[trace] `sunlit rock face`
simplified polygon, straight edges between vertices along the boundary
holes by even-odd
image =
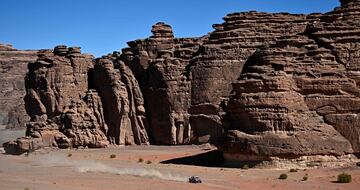
[[[120,145],[136,145],[149,144],[149,140],[147,132],[148,128],[147,129],[148,124],[145,113],[143,97],[138,84],[131,70],[116,56],[106,56],[96,59],[95,66],[93,72],[93,77],[94,87],[97,89],[102,101],[103,105],[102,109],[104,114],[105,121],[108,127],[108,131],[107,133],[110,143]]]
[[[155,144],[186,144],[198,142],[199,137],[192,128],[189,121],[189,109],[191,102],[191,80],[188,68],[189,62],[206,37],[198,38],[174,38],[173,32],[171,26],[161,22],[154,25],[152,29],[153,35],[146,39],[128,42],[130,48],[125,48],[121,57],[122,61],[131,69],[139,82],[141,88],[145,99],[145,105],[150,127],[149,129],[150,137]]]
[[[294,35],[286,35],[270,46],[259,50],[248,59],[241,73],[240,77],[233,85],[234,95],[230,97],[229,112],[231,126],[221,147],[223,151],[229,154],[255,155],[261,157],[277,156],[322,155],[326,154],[339,155],[350,153],[359,153],[359,144],[360,128],[359,117],[360,105],[359,70],[360,40],[358,36],[360,25],[358,15],[360,6],[358,1],[342,1],[342,7],[338,8],[331,12],[321,15],[311,15],[307,16],[308,23],[304,31]]]
[[[193,129],[204,135],[209,134],[211,139],[215,141],[222,135],[224,130],[228,124],[226,117],[229,96],[232,90],[232,83],[236,81],[243,69],[244,65],[252,54],[259,48],[274,43],[281,37],[285,35],[294,35],[304,31],[308,22],[305,15],[279,14],[274,14],[254,12],[246,12],[244,13],[238,13],[228,14],[224,19],[225,23],[213,26],[215,30],[209,35],[209,39],[201,47],[198,52],[192,59],[189,67],[191,78],[191,104],[190,113],[191,111],[190,123]]]
[[[29,63],[25,79],[26,95],[24,99],[26,110],[31,119],[27,126],[26,137],[3,144],[7,153],[18,154],[43,147],[57,147],[62,148],[81,147],[98,148],[105,147],[110,144],[119,145],[133,145],[150,144],[146,130],[147,122],[145,115],[144,102],[139,86],[131,70],[115,57],[108,56],[94,60],[93,55],[81,54],[80,48],[76,47],[57,46],[52,50],[39,51],[37,60],[33,63]]]
[[[4,144],[5,152],[16,153],[20,153],[43,147],[58,147],[63,148],[84,146],[93,147],[105,147],[108,143],[106,136],[107,127],[103,120],[101,101],[96,92],[88,89],[88,72],[94,66],[93,61],[93,56],[80,53],[80,48],[73,47],[69,48],[65,46],[58,46],[51,50],[40,51],[37,60],[33,63],[28,63],[28,72],[25,78],[26,96],[24,97],[26,110],[31,119],[27,126],[26,137],[15,140]]]
[[[81,54],[80,49],[75,47],[58,46],[54,49],[41,51],[36,61],[29,64],[25,82],[26,86],[25,106],[31,120],[28,125],[26,138],[21,138],[6,144],[6,151],[16,153],[44,146],[69,147],[104,147],[110,144],[123,145],[163,144],[168,145],[202,143],[211,142],[216,144],[226,157],[241,160],[267,160],[271,157],[293,158],[302,156],[325,155],[337,156],[355,153],[360,154],[360,91],[359,87],[360,77],[360,5],[359,1],[341,0],[341,6],[328,13],[304,15],[300,14],[247,12],[228,14],[224,19],[224,23],[213,25],[214,31],[202,37],[196,38],[176,38],[170,25],[162,22],[156,23],[151,29],[152,34],[149,38],[127,42],[129,47],[122,50],[96,59],[89,55]],[[10,47],[3,46],[4,51],[9,51]]]

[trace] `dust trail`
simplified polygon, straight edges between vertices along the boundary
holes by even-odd
[[[188,177],[173,174],[170,172],[161,171],[153,169],[141,168],[121,168],[112,166],[96,161],[87,160],[83,161],[76,161],[68,159],[66,156],[62,155],[45,155],[35,161],[39,164],[37,165],[52,166],[67,166],[72,167],[75,171],[80,172],[94,172],[109,173],[119,175],[128,175],[140,177],[153,178],[167,180],[183,182],[188,182]]]

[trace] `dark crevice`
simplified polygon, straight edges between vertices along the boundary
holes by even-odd
[[[341,60],[341,59],[334,48],[328,43],[327,43],[319,38],[315,35],[313,34],[317,31],[316,30],[311,28],[307,28],[302,35],[304,35],[308,37],[308,38],[312,40],[320,47],[327,49],[331,51],[331,56],[332,54],[335,58],[335,61],[345,66],[347,65]]]
[[[90,68],[88,71],[87,76],[88,74],[87,78],[88,76],[88,90],[92,89],[96,89],[94,82],[94,68]]]

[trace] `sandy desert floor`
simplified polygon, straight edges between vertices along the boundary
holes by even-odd
[[[131,146],[102,149],[62,150],[44,150],[27,155],[15,156],[0,154],[0,190],[21,190],[25,189],[34,190],[120,190],[182,190],[186,189],[207,190],[231,190],[235,189],[252,190],[275,189],[308,190],[312,189],[337,190],[360,189],[360,167],[328,169],[309,169],[291,173],[287,170],[267,169],[246,169],[196,166],[175,164],[164,164],[160,162],[177,158],[181,158],[208,152],[211,148],[204,146],[178,146],[174,147],[162,146]],[[343,172],[351,174],[353,179],[351,183],[345,184],[334,183],[336,176]],[[188,176],[197,175],[204,181],[200,184],[191,184],[187,182]],[[288,179],[279,181],[278,177],[282,173],[288,173]],[[306,181],[302,181],[303,176],[307,174],[310,178]]]

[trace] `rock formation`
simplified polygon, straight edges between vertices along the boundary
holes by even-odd
[[[229,103],[230,127],[225,140],[220,147],[225,153],[240,159],[266,159],[272,156],[283,157],[309,155],[341,155],[351,153],[359,153],[359,129],[360,98],[359,79],[359,40],[358,36],[360,3],[356,1],[342,1],[342,7],[323,15],[307,15],[308,26],[298,33],[285,35],[275,43],[254,53],[247,61],[241,73],[239,80],[233,84],[234,93]]]
[[[24,152],[43,147],[57,147],[61,148],[76,147],[87,147],[92,148],[105,147],[111,144],[119,145],[144,144],[149,144],[146,128],[148,123],[145,116],[144,101],[139,86],[130,69],[115,56],[104,57],[94,60],[92,55],[82,54],[79,47],[67,47],[62,45],[50,50],[39,51],[38,59],[33,63],[29,63],[25,79],[26,93],[25,99],[27,112],[31,119],[27,126],[26,137],[3,144],[7,153],[20,154]]]
[[[37,60],[33,63],[29,63],[28,68],[28,72],[25,78],[26,94],[25,98],[26,106],[26,110],[31,119],[27,126],[26,137],[3,145],[7,152],[21,153],[35,148],[44,146],[65,148],[82,146],[95,147],[105,147],[108,143],[106,136],[107,128],[103,118],[101,101],[96,92],[88,90],[88,72],[93,66],[93,57],[90,55],[80,54],[80,48],[75,47],[69,48],[65,46],[58,46],[52,51],[41,51]],[[29,144],[32,146],[21,147],[21,144]]]
[[[27,64],[36,60],[37,58],[37,51],[28,50],[24,51],[15,49],[10,45],[0,44],[0,99],[0,125],[6,125],[7,128],[18,128],[25,127],[25,122],[29,120],[29,118],[26,113],[25,110],[23,98],[25,94],[24,76],[25,76],[27,68]]]
[[[153,36],[144,40],[133,41],[128,43],[130,47],[123,49],[123,53],[121,57],[122,61],[131,68],[139,82],[146,102],[147,112],[150,124],[150,132],[152,139],[155,144],[186,144],[198,141],[196,134],[191,128],[189,121],[189,109],[191,101],[191,84],[187,67],[192,56],[198,49],[202,41],[207,37],[199,38],[174,38],[171,26],[164,23],[158,23],[152,27]]]
[[[144,101],[137,81],[129,68],[116,56],[110,57],[97,58],[93,73],[94,86],[98,91],[103,103],[103,108],[105,116],[104,119],[108,126],[108,138],[111,143],[121,145],[134,145],[149,144],[149,139],[146,131],[148,123],[145,114]]]
[[[281,13],[272,14],[255,12],[235,13],[226,16],[223,24],[214,24],[214,31],[200,38],[175,38],[171,26],[161,22],[154,25],[152,29],[153,35],[146,39],[127,42],[129,47],[94,60],[92,56],[81,54],[79,48],[60,46],[51,51],[41,51],[36,62],[29,64],[26,79],[26,109],[31,119],[27,127],[27,136],[5,144],[6,151],[10,153],[18,153],[44,146],[54,146],[62,148],[83,146],[92,147],[104,147],[110,144],[122,145],[159,144],[182,144],[211,142],[216,144],[226,157],[239,160],[267,160],[272,157],[293,158],[303,156],[360,154],[360,88],[360,37],[360,0],[341,0],[341,6],[333,11],[325,14],[312,14],[308,15]]]
[[[190,122],[193,129],[203,135],[207,134],[214,140],[221,136],[227,123],[225,119],[227,103],[232,89],[231,83],[235,82],[242,70],[243,66],[250,56],[260,47],[268,45],[274,42],[280,37],[286,35],[297,34],[305,29],[307,22],[305,15],[275,14],[252,12],[234,13],[226,16],[223,24],[218,24],[213,26],[215,31],[210,34],[209,38],[200,49],[196,56],[192,57],[190,68],[191,78],[191,106],[190,111],[191,113]]]

